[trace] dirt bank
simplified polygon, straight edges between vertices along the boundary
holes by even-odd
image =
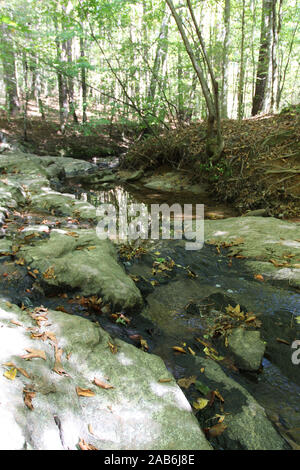
[[[268,116],[240,121],[227,120],[223,122],[223,132],[225,143],[223,155],[218,164],[213,165],[205,155],[205,123],[195,123],[187,127],[183,127],[171,130],[162,134],[158,137],[150,137],[132,146],[121,165],[125,168],[140,168],[161,174],[163,168],[184,169],[190,176],[192,183],[209,183],[210,192],[213,197],[232,204],[242,213],[248,210],[266,209],[266,215],[271,215],[283,218],[297,218],[300,214],[300,113],[296,108],[287,110],[279,115]]]

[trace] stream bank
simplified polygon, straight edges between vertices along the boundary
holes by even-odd
[[[119,257],[111,242],[102,242],[95,236],[96,206],[113,198],[118,203],[129,193],[116,180],[103,182],[104,173],[91,163],[66,158],[40,157],[11,150],[0,158],[2,172],[1,191],[2,218],[1,263],[3,303],[1,313],[2,331],[16,337],[10,342],[31,348],[38,344],[46,353],[46,364],[40,357],[27,363],[35,378],[34,410],[23,405],[21,388],[29,383],[20,375],[16,397],[9,409],[11,423],[18,422],[24,445],[35,448],[60,445],[74,449],[81,438],[99,448],[196,449],[200,448],[255,449],[287,448],[291,445],[297,446],[297,428],[299,424],[299,367],[292,364],[290,343],[299,336],[295,319],[299,313],[299,269],[296,261],[299,251],[299,225],[271,218],[251,217],[207,221],[205,230],[207,243],[198,253],[186,252],[183,241],[160,241],[139,246],[132,250],[119,249]],[[263,369],[254,372],[240,371],[220,338],[208,337],[207,329],[226,312],[228,305],[246,312],[252,311],[263,327],[251,326],[250,330],[259,331],[267,345]],[[95,439],[88,430],[94,411],[95,396],[80,398],[69,393],[77,387],[90,388],[94,376],[100,370],[102,379],[108,376],[117,390],[104,390],[107,406],[112,408],[114,427],[108,440],[101,434]],[[42,304],[47,308],[50,330],[58,339],[58,347],[64,350],[63,367],[68,376],[51,371],[55,355],[55,343],[48,338],[40,339],[33,338],[10,320],[32,327],[39,312],[31,313]],[[210,404],[202,410],[193,409],[206,436],[202,432],[191,412],[191,407],[175,381],[197,375],[188,388],[182,388],[190,402],[208,396]],[[43,425],[45,436],[44,442],[29,438],[44,407],[49,411]],[[99,179],[87,190],[74,186],[82,171]],[[21,352],[11,347],[0,362],[14,362],[20,370],[25,360],[16,363]],[[125,430],[132,416],[136,416],[131,439],[126,441]],[[55,398],[67,394],[77,402],[74,408]],[[1,383],[4,396],[8,386],[10,395],[15,384],[4,377]],[[287,344],[277,342],[272,327],[279,322],[277,327]],[[53,415],[58,416],[65,436],[62,441]],[[225,428],[214,437],[212,426],[224,423]],[[138,438],[145,426],[151,431],[142,441]],[[143,387],[140,382],[145,369],[150,370]],[[70,181],[74,194],[62,193]],[[46,393],[40,383],[40,374],[48,383]],[[51,443],[47,438],[47,427],[56,439]],[[71,437],[69,431],[71,422],[77,422]],[[152,415],[151,422],[145,424],[145,413]],[[267,418],[263,407],[267,407],[273,425]],[[20,407],[25,420],[18,421]],[[33,333],[43,336],[44,328]],[[125,427],[118,429],[120,419]],[[163,357],[166,368],[157,356]],[[74,349],[68,360],[69,348]],[[222,213],[222,208],[217,208],[216,213]],[[155,191],[150,200],[155,200]]]

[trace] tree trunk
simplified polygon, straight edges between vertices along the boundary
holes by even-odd
[[[148,97],[154,100],[155,98],[156,88],[158,77],[159,71],[163,68],[166,57],[167,51],[168,26],[170,15],[168,12],[164,11],[164,14],[160,30],[155,57],[150,83],[148,94]]]
[[[201,52],[208,69],[213,89],[213,97],[212,95],[204,75],[204,71],[200,62],[197,58],[185,33],[181,19],[177,13],[172,0],[166,0],[169,7],[174,18],[183,41],[185,47],[200,83],[205,100],[208,112],[208,122],[207,133],[206,150],[207,156],[215,162],[220,159],[224,146],[221,128],[220,112],[219,93],[218,83],[215,78],[210,61],[208,58],[201,32],[196,21],[190,0],[187,0],[189,10],[196,33],[200,43]]]
[[[15,58],[13,44],[10,30],[8,25],[1,23],[1,39],[2,43],[1,52],[1,57],[3,65],[4,80],[6,91],[6,101],[9,115],[13,116],[17,114],[20,110],[20,104],[17,89],[17,82],[16,71]]]
[[[242,9],[242,16],[241,47],[239,76],[238,91],[238,120],[242,120],[244,113],[244,78],[245,73],[244,60],[244,52],[245,30],[245,0],[243,0]]]
[[[81,66],[81,81],[82,101],[82,121],[83,123],[87,122],[87,116],[86,112],[87,106],[87,95],[86,74],[86,68],[83,66]],[[84,60],[85,54],[84,40],[81,36],[80,39],[80,55],[82,60]]]
[[[271,68],[272,32],[273,4],[277,0],[263,0],[262,9],[261,32],[259,55],[256,79],[255,93],[254,95],[252,109],[252,116],[259,114],[261,112],[268,112],[270,109],[270,92]]]
[[[78,119],[76,113],[74,98],[74,82],[71,71],[69,71],[68,82],[68,91],[69,111],[70,113],[73,117],[74,122],[78,123]],[[66,43],[66,53],[69,66],[71,66],[73,61],[72,56],[72,39],[68,39]]]
[[[222,81],[221,104],[221,115],[224,119],[228,117],[228,108],[227,104],[228,96],[228,88],[229,66],[229,57],[230,35],[230,9],[231,7],[230,0],[225,0],[224,17],[224,21],[225,33],[223,47],[222,73]]]
[[[64,42],[61,44],[58,38],[58,26],[56,18],[54,20],[57,35],[55,39],[56,46],[57,52],[57,59],[59,66],[57,71],[59,102],[60,129],[63,134],[65,132],[65,128],[68,118],[68,93],[67,80],[64,74],[64,70],[62,68],[64,64],[66,57],[66,45]]]

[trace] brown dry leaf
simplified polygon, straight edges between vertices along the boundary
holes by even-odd
[[[177,346],[173,346],[172,348],[174,351],[186,354],[186,351],[181,347]]]
[[[61,362],[61,358],[63,351],[63,349],[59,348],[55,345],[55,362],[54,366],[52,370],[58,374],[60,375],[64,375],[68,376],[68,375],[64,369]]]
[[[23,326],[19,321],[15,320],[11,320],[10,323],[15,325],[18,326]]]
[[[255,320],[256,320],[257,316],[256,318],[256,315],[252,315],[248,317],[247,317],[245,321],[246,323],[251,322]]]
[[[45,351],[41,350],[37,350],[32,348],[29,348],[25,350],[29,353],[20,357],[23,359],[29,360],[35,358],[40,358],[44,360],[46,360],[46,355]]]
[[[76,391],[78,396],[89,397],[95,396],[95,394],[92,390],[88,389],[85,389],[80,387],[76,387]]]
[[[216,414],[215,417],[218,418],[218,423],[222,423],[224,421],[225,417],[225,415]]]
[[[285,340],[280,338],[276,338],[276,341],[280,343],[285,344],[289,346],[290,346],[290,342],[289,342]]]
[[[255,274],[254,277],[255,279],[260,281],[264,281],[264,277],[260,274]]]
[[[48,339],[54,343],[57,344],[57,339],[54,333],[49,331],[45,331],[44,333],[47,339]]]
[[[108,344],[110,349],[112,353],[112,354],[116,354],[118,350],[117,346],[112,343],[109,341],[108,340]]]
[[[170,378],[162,378],[157,381],[160,383],[167,383],[172,381],[172,379]]]
[[[214,393],[217,398],[223,403],[224,403],[224,399],[218,390],[215,390]]]
[[[24,402],[27,407],[31,410],[35,409],[34,408],[32,403],[32,399],[36,396],[36,392],[32,391],[33,390],[29,390],[25,388],[24,388],[23,392],[24,396]]]
[[[45,270],[43,274],[43,277],[46,279],[51,279],[51,278],[55,279],[54,268],[55,267],[51,266]]]
[[[280,263],[273,259],[270,259],[269,262],[270,262],[276,267],[280,267],[289,266],[289,263],[288,262]]]
[[[79,443],[78,444],[81,450],[99,450],[96,447],[90,444],[88,444],[83,440],[85,439],[80,439]]]
[[[76,238],[80,236],[75,232],[70,232],[72,231],[65,233],[65,235],[71,236]]]
[[[196,382],[197,377],[195,375],[186,378],[182,378],[177,381],[177,384],[182,388],[188,389],[190,386]]]
[[[115,388],[111,385],[100,380],[96,378],[95,377],[93,383],[99,387],[103,389],[112,389]]]
[[[207,429],[207,433],[210,438],[214,438],[219,436],[226,430],[227,426],[227,425],[222,422],[220,424],[220,422],[215,425]]]

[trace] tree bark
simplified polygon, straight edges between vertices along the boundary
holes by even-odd
[[[221,115],[224,119],[228,117],[228,88],[229,66],[229,58],[230,36],[230,18],[231,0],[225,0],[224,17],[225,37],[224,35],[223,49],[222,72],[222,80],[221,103]]]
[[[272,13],[273,9],[273,4],[277,0],[263,0],[262,9],[261,32],[259,55],[257,70],[255,92],[252,107],[252,117],[262,112],[268,112],[270,109],[270,95],[271,63],[272,53],[271,55],[272,45],[272,21],[273,17]]]
[[[87,122],[87,116],[86,112],[87,108],[87,94],[86,73],[86,69],[82,64],[81,69],[81,81],[82,101],[82,121],[83,123]],[[81,59],[83,59],[84,61],[85,56],[85,52],[84,41],[83,37],[80,37],[80,53]]]
[[[238,90],[238,120],[242,120],[244,113],[244,77],[245,73],[244,60],[244,52],[245,30],[245,0],[243,0],[242,9],[242,18],[241,45],[239,77]]]
[[[20,105],[17,88],[16,68],[14,50],[11,32],[8,25],[1,23],[1,39],[2,43],[1,54],[2,63],[3,63],[4,80],[6,91],[6,101],[9,115],[14,116],[20,111]]]

